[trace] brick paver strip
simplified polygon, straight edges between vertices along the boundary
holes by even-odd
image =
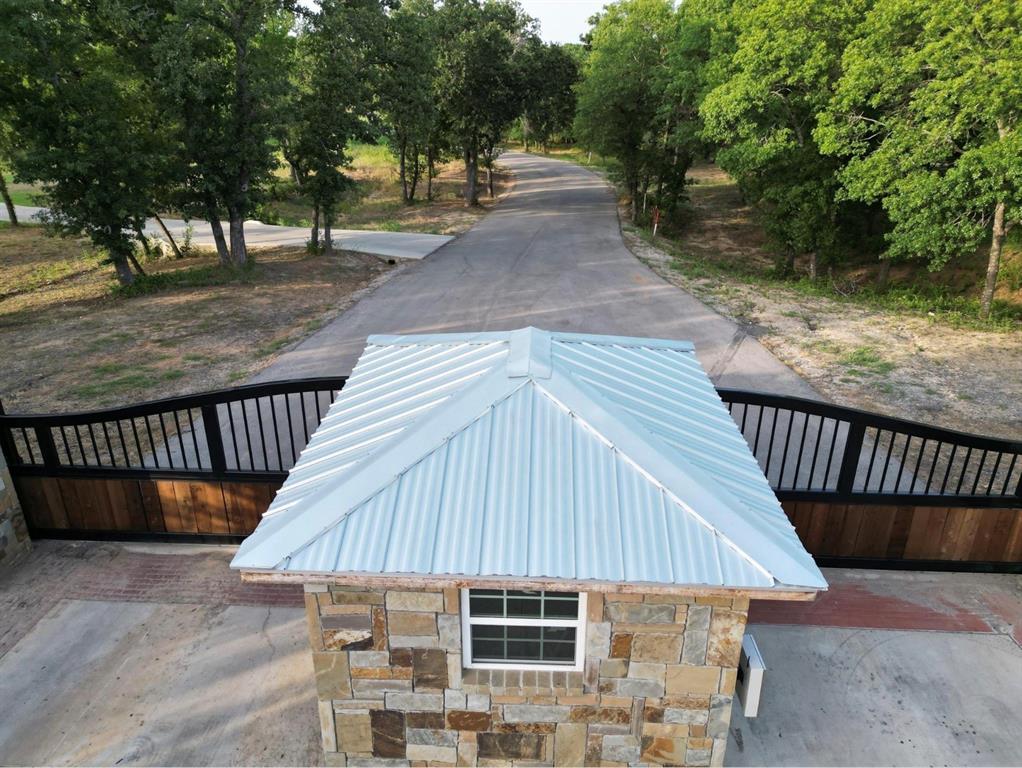
[[[61,599],[197,604],[299,607],[303,605],[301,586],[244,583],[228,566],[235,551],[233,547],[193,547],[185,545],[130,545],[108,542],[80,542],[38,541],[27,560],[0,576],[0,656],[4,655]]]

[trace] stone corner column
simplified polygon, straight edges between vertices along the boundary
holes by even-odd
[[[0,569],[12,566],[28,554],[31,544],[24,516],[3,454],[0,451]]]

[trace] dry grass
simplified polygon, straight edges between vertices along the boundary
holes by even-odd
[[[0,372],[0,396],[9,412],[65,411],[132,403],[148,399],[227,386],[247,378],[271,362],[278,353],[315,330],[351,304],[360,292],[391,269],[380,259],[341,252],[331,257],[307,255],[302,249],[268,249],[255,251],[256,266],[244,271],[222,270],[211,255],[148,263],[149,274],[171,275],[175,284],[150,294],[131,297],[118,296],[110,269],[91,254],[83,241],[48,238],[40,227],[0,228],[0,344],[6,353]]]

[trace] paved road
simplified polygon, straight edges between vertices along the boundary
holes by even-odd
[[[337,248],[365,253],[388,258],[421,259],[452,240],[452,236],[416,233],[352,230],[341,229],[332,231],[332,240]],[[309,229],[304,227],[286,227],[265,224],[251,219],[245,223],[246,242],[249,247],[302,246],[309,240]],[[212,247],[214,243],[210,225],[203,221],[193,221],[192,241],[195,245]],[[180,245],[183,241],[188,223],[178,219],[165,219],[164,223]],[[28,220],[46,209],[37,207],[15,206],[19,220]],[[148,219],[145,230],[148,235],[162,238],[164,233],[154,219]],[[7,220],[6,209],[0,207],[0,220]]]
[[[602,178],[574,164],[509,151],[500,160],[515,172],[516,184],[511,195],[469,231],[395,277],[262,372],[256,379],[263,381],[318,375],[348,374],[368,334],[505,330],[531,325],[547,329],[693,340],[698,357],[717,384],[818,398],[813,389],[737,325],[719,315],[688,294],[662,280],[633,256],[621,239],[613,194]]]

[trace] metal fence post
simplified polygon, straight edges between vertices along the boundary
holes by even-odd
[[[211,470],[215,473],[223,473],[227,471],[223,440],[221,433],[217,408],[216,404],[208,404],[201,407],[204,431],[211,464]]]
[[[849,429],[845,441],[836,489],[838,494],[847,495],[852,493],[865,433],[865,424],[861,421],[856,420],[849,423]]]

